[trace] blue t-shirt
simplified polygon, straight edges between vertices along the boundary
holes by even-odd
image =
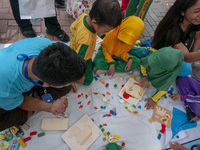
[[[14,43],[8,47],[1,50],[0,51],[0,61],[1,59],[0,68],[0,108],[4,109],[5,110],[11,110],[17,107],[23,102],[24,98],[22,94],[23,93],[29,91],[34,85],[32,82],[25,78],[23,74],[23,65],[24,61],[17,60],[17,56],[20,54],[25,54],[29,56],[36,55],[38,55],[43,49],[52,44],[52,43],[53,42],[46,38],[37,37],[35,38],[27,38]]]

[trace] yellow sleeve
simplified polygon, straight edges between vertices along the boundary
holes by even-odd
[[[107,50],[103,45],[103,54],[107,63],[112,64],[114,64],[115,60],[113,59],[111,54],[107,51]]]
[[[134,58],[127,53],[129,52],[126,52],[122,53],[120,57],[126,62],[128,62],[129,58],[133,59]]]
[[[154,102],[158,102],[158,101],[161,97],[167,93],[167,91],[157,91],[151,98]]]
[[[147,74],[146,68],[144,66],[140,65],[140,70],[141,68],[140,74],[142,78],[147,78],[148,75]]]

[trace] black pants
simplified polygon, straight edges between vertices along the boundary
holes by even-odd
[[[28,112],[17,107],[18,108],[16,108],[12,110],[7,111],[1,108],[0,109],[0,131],[2,131],[10,127],[14,126],[23,125],[28,119]],[[50,88],[52,87],[47,88],[47,93],[51,93],[52,96],[54,100],[58,99],[63,96],[64,96],[70,92],[72,87],[70,84],[69,86],[61,88]],[[30,90],[31,93],[36,91],[38,95],[39,96],[40,96],[44,94],[44,91],[42,87],[35,86],[35,87]],[[29,92],[25,93],[27,94],[24,93],[24,95],[27,95]]]
[[[11,7],[12,9],[13,15],[21,31],[24,32],[22,31],[32,30],[32,25],[29,19],[22,20],[20,17],[19,7],[19,3],[18,0],[10,0]],[[57,15],[56,17],[52,17],[44,18],[45,20],[45,24],[48,31],[51,35],[57,36],[63,33],[63,31],[62,31],[59,23],[57,19]]]

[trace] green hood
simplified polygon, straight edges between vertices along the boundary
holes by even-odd
[[[183,53],[182,50],[171,48],[173,47],[165,47],[163,48],[162,48],[157,51],[146,57],[141,59],[141,63],[147,70],[148,78],[152,85],[158,90],[162,91],[166,91],[168,90],[170,86],[182,70],[182,63],[184,59]]]

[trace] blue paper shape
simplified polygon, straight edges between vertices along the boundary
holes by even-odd
[[[173,112],[173,114],[171,126],[172,132],[172,138],[179,132],[183,130],[187,130],[188,129],[197,127],[197,122],[193,121],[194,122],[189,122],[188,117],[187,119],[187,114],[184,112],[174,107],[173,108],[172,114]]]

